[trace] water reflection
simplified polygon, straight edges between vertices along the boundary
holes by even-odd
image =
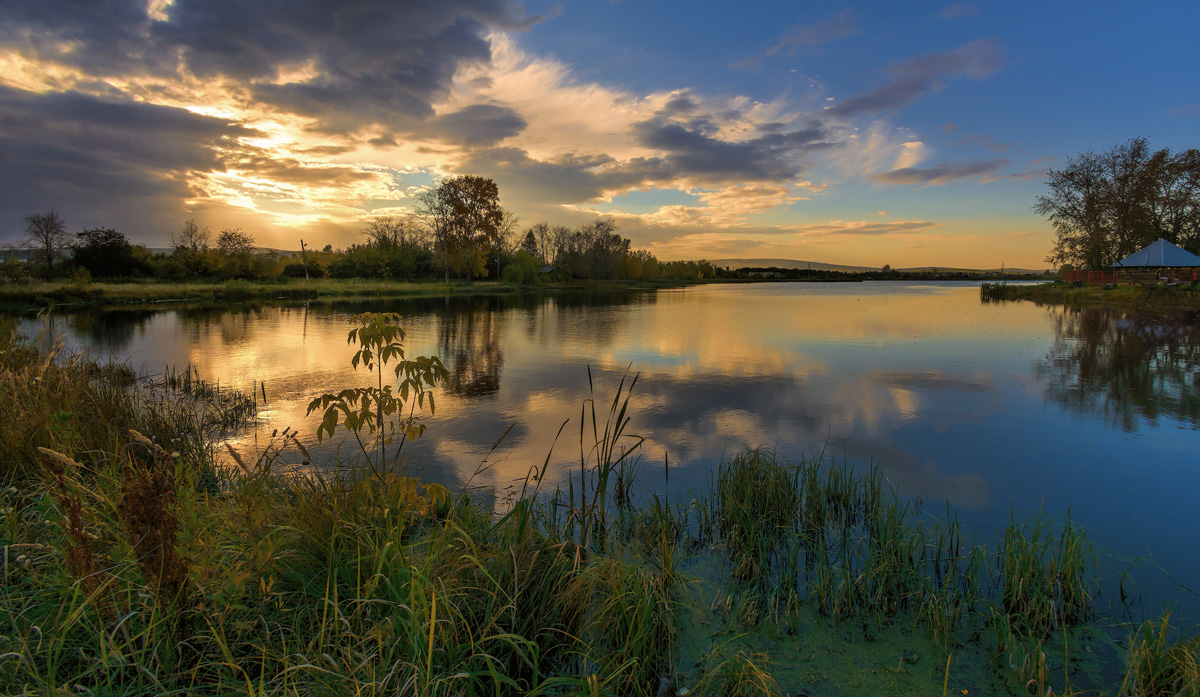
[[[1047,380],[1046,399],[1073,414],[1098,415],[1129,433],[1147,422],[1157,425],[1164,416],[1200,427],[1200,326],[1118,318],[1102,310],[1090,309],[1081,311],[1065,311],[1057,316],[1053,326],[1054,340],[1049,354],[1039,365],[1039,371]]]
[[[440,357],[451,373],[445,388],[450,394],[461,397],[494,397],[498,391],[504,359],[499,331],[500,317],[485,297],[470,303],[456,303],[439,315],[438,340]]]
[[[654,293],[506,295],[483,298],[335,301],[65,315],[54,320],[70,334],[70,342],[154,370],[166,364],[195,366],[203,376],[245,389],[267,383],[259,428],[236,435],[232,445],[247,449],[287,426],[297,429],[317,461],[336,459],[338,442],[313,443],[317,417],[305,411],[314,395],[371,383],[373,375],[349,368],[348,319],[365,311],[395,311],[403,315],[408,355],[438,355],[454,374],[437,396],[427,435],[404,450],[416,475],[453,486],[472,477],[486,456],[490,468],[472,481],[503,490],[549,457],[544,489],[551,490],[579,469],[579,414],[593,384],[602,409],[627,369],[641,376],[630,404],[631,432],[648,437],[640,464],[646,489],[665,489],[664,463],[670,457],[670,494],[705,487],[717,462],[747,445],[773,447],[793,457],[819,451],[860,464],[877,463],[905,496],[922,496],[937,507],[947,500],[985,536],[1003,527],[1010,515],[1070,512],[1100,545],[1134,557],[1162,539],[1165,514],[1179,541],[1200,537],[1200,518],[1191,504],[1200,470],[1179,465],[1193,460],[1200,422],[1196,347],[1200,344],[1195,328],[1167,329],[1021,303],[981,305],[977,287],[963,284],[860,284],[707,286]],[[1156,557],[1178,577],[1200,579],[1200,564],[1186,543],[1155,544]],[[494,454],[491,446],[512,425],[512,431]]]

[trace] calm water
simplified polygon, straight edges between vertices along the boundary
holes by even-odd
[[[881,283],[716,285],[646,293],[288,305],[62,315],[52,319],[53,330],[67,335],[69,344],[129,362],[149,373],[192,364],[205,377],[245,389],[264,381],[268,400],[259,413],[262,424],[231,439],[242,450],[260,446],[273,429],[292,425],[313,448],[316,417],[305,417],[306,405],[315,395],[370,380],[349,368],[348,319],[363,311],[394,310],[404,314],[409,355],[437,354],[454,375],[439,392],[427,437],[406,448],[413,470],[453,485],[471,477],[500,435],[516,424],[475,480],[503,492],[545,459],[564,420],[570,420],[554,448],[547,482],[564,481],[566,468],[579,462],[579,417],[591,369],[597,397],[606,405],[626,368],[639,376],[631,406],[631,432],[647,437],[641,462],[645,486],[663,488],[664,458],[669,458],[669,490],[701,487],[722,457],[748,446],[767,446],[794,457],[821,451],[857,463],[878,463],[903,494],[924,497],[926,511],[942,512],[946,500],[985,537],[1001,529],[1012,513],[1024,519],[1043,509],[1060,521],[1069,513],[1101,548],[1118,556],[1112,569],[1141,558],[1148,611],[1174,601],[1191,622],[1200,617],[1200,601],[1167,578],[1200,589],[1200,515],[1193,504],[1200,489],[1200,333],[1195,328],[1165,327],[1020,303],[981,305],[975,283]],[[313,455],[330,455],[328,442]]]

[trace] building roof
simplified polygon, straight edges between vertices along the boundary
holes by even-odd
[[[1121,268],[1200,267],[1200,257],[1185,250],[1163,239],[1160,239],[1153,243],[1115,263],[1111,266]]]

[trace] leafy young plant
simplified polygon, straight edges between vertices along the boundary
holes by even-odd
[[[423,356],[407,359],[402,343],[405,337],[398,313],[366,313],[356,318],[357,326],[349,331],[347,344],[359,344],[359,350],[352,356],[351,365],[357,370],[360,364],[377,375],[377,385],[345,389],[336,394],[323,394],[310,402],[306,413],[323,410],[323,418],[316,435],[319,441],[334,434],[339,422],[354,434],[365,455],[370,456],[360,434],[364,427],[375,436],[377,457],[380,467],[384,464],[388,447],[398,434],[402,437],[397,453],[405,441],[414,441],[424,433],[426,428],[417,413],[427,402],[431,415],[435,408],[432,388],[448,379],[449,372],[437,356]],[[396,360],[393,370],[399,384],[384,384],[384,367]]]

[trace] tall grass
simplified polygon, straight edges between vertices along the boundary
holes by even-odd
[[[64,355],[59,344],[9,341],[0,353],[0,386],[14,400],[0,430],[14,461],[1,497],[0,692],[53,693],[63,688],[94,694],[375,694],[456,695],[667,694],[686,683],[697,694],[781,694],[770,666],[787,659],[752,650],[711,652],[695,666],[680,659],[681,610],[692,605],[690,559],[716,553],[728,564],[721,603],[737,632],[780,617],[796,627],[807,612],[854,628],[899,621],[921,626],[950,652],[970,640],[992,647],[996,669],[1045,693],[1060,668],[1046,659],[1048,645],[1095,617],[1097,593],[1090,546],[1080,528],[1041,517],[1012,523],[1003,541],[993,546],[966,540],[951,509],[933,516],[895,494],[877,467],[861,470],[819,457],[794,463],[762,449],[740,453],[718,467],[707,492],[677,500],[633,491],[640,438],[630,434],[632,377],[618,383],[615,398],[586,401],[581,416],[578,469],[553,491],[544,490],[548,458],[532,467],[521,497],[502,509],[470,502],[465,494],[365,465],[300,476],[271,470],[268,460],[300,445],[287,428],[266,461],[220,470],[212,468],[213,428],[201,409],[179,408],[180,399],[152,399],[131,372]],[[1165,622],[1139,630],[1130,659],[1125,694],[1186,694],[1196,677],[1196,641],[1170,642]],[[202,401],[222,395],[189,372],[168,377],[169,387]]]

